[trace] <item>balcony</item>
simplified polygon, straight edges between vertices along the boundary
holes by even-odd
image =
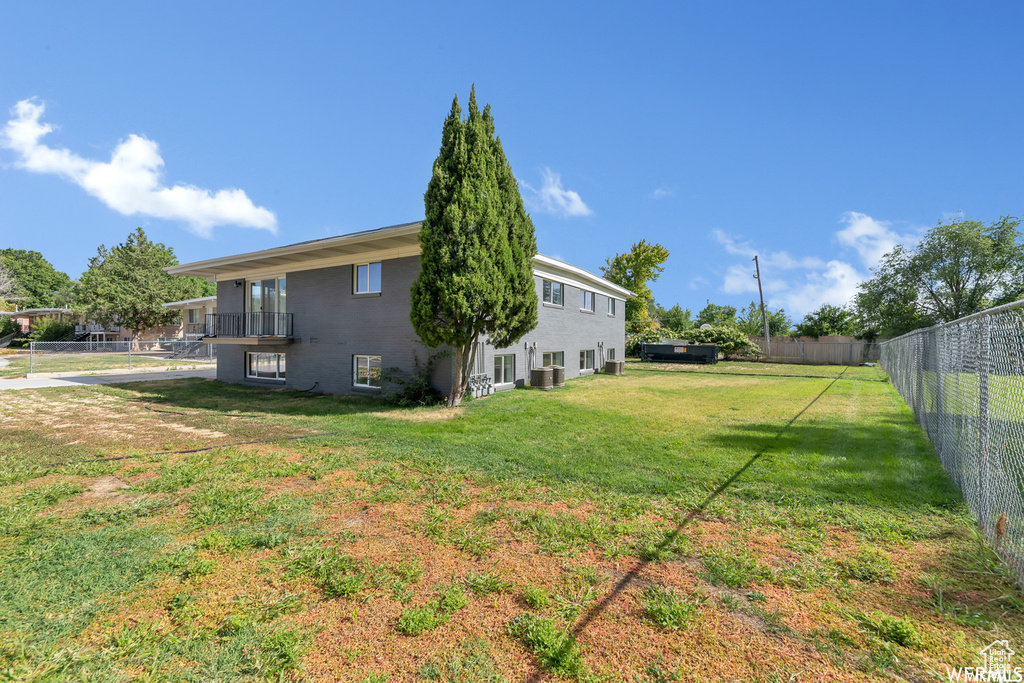
[[[251,312],[249,313],[227,313],[207,314],[203,339],[206,343],[216,344],[272,345],[292,342],[292,313],[273,313]]]

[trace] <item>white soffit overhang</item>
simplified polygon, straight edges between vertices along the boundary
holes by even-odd
[[[282,275],[293,272],[418,255],[420,250],[418,235],[421,223],[416,222],[305,242],[254,252],[172,266],[164,269],[171,274],[201,277],[211,281],[242,279],[257,276]]]
[[[605,279],[576,266],[538,253],[534,259],[534,274],[543,278],[553,280],[579,288],[596,291],[604,295],[623,300],[636,297],[634,293]]]
[[[419,255],[420,249],[418,235],[422,222],[415,222],[305,242],[259,251],[178,265],[165,268],[171,274],[201,277],[211,281],[233,280],[286,274],[286,273]],[[633,298],[635,294],[581,268],[537,253],[534,260],[534,273],[543,278],[551,279],[585,289],[590,289],[622,300]]]

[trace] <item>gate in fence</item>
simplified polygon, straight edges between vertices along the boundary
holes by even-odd
[[[961,491],[987,540],[1014,571],[1019,583],[1024,584],[1024,300],[930,328],[918,330],[882,343],[881,364],[926,431],[944,467]]]

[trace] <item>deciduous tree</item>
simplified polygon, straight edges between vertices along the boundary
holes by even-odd
[[[91,258],[88,271],[83,274],[79,284],[79,305],[88,318],[105,325],[117,324],[132,330],[132,339],[135,343],[140,332],[146,329],[177,322],[181,311],[163,308],[162,304],[171,301],[195,298],[206,295],[209,290],[205,281],[199,278],[176,276],[165,273],[164,268],[178,263],[172,248],[149,240],[142,229],[138,228],[128,236],[127,242],[108,249],[101,245],[96,256]]]
[[[717,325],[736,326],[736,308],[732,306],[713,304],[709,302],[706,307],[699,312],[697,317],[696,324],[699,327],[705,324],[716,326]]]
[[[67,302],[61,298],[59,293],[69,291],[72,285],[71,278],[66,274],[55,269],[39,252],[8,248],[0,250],[0,262],[9,269],[18,286],[9,296],[18,297],[17,304],[23,308],[43,308],[54,307]]]
[[[749,306],[736,315],[736,323],[740,330],[749,336],[764,337],[764,327],[760,305],[752,301]],[[783,309],[773,310],[766,306],[765,311],[768,323],[770,337],[787,335],[792,327],[792,322]]]
[[[852,336],[856,329],[856,322],[854,313],[845,307],[823,304],[820,308],[813,312],[805,315],[803,321],[796,325],[795,331],[797,336],[809,336],[816,339],[821,336]]]
[[[411,322],[419,337],[430,347],[446,345],[454,348],[455,377],[447,405],[458,406],[466,392],[478,342],[486,338],[495,346],[502,349],[519,340],[537,325],[537,300],[532,277],[532,262],[536,252],[533,224],[523,206],[517,184],[497,138],[489,105],[481,112],[477,106],[474,87],[470,95],[467,119],[463,119],[457,96],[443,127],[441,146],[424,198],[425,217],[419,236],[421,247],[421,269],[411,289]]]
[[[634,322],[649,319],[649,307],[654,304],[654,297],[649,287],[649,283],[656,281],[664,269],[663,265],[669,256],[668,250],[659,244],[648,244],[645,239],[633,244],[629,252],[606,259],[606,265],[601,267],[603,276],[608,280],[633,292],[637,296],[625,302],[625,320]]]
[[[866,327],[882,336],[894,336],[923,326],[956,319],[996,305],[1024,297],[1024,246],[1018,229],[1020,222],[1015,217],[1005,216],[988,225],[961,217],[949,222],[940,222],[927,233],[915,248],[897,247],[883,258],[871,279],[861,284],[855,306]]]

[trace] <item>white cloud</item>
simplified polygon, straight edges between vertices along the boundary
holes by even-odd
[[[878,221],[867,215],[852,211],[845,213],[841,221],[846,227],[836,233],[837,240],[845,247],[853,248],[859,255],[863,265],[869,268],[875,267],[883,256],[899,244],[907,245],[917,242],[921,235],[910,234],[902,235],[892,230],[888,222]]]
[[[542,169],[543,185],[539,190],[522,181],[521,184],[530,192],[523,200],[532,210],[547,213],[561,217],[575,217],[592,215],[593,211],[585,204],[577,192],[563,188],[560,174],[554,172],[547,168]]]
[[[674,191],[670,189],[659,187],[654,190],[648,197],[654,200],[658,200],[676,195]]]
[[[712,230],[712,237],[730,255],[743,257],[744,261],[727,266],[719,291],[731,295],[750,295],[756,298],[758,288],[754,273],[754,264],[748,261],[758,254],[765,298],[770,307],[783,307],[795,320],[827,303],[839,306],[849,304],[857,292],[859,284],[870,277],[870,269],[877,265],[881,257],[898,244],[912,244],[919,239],[920,233],[902,234],[893,229],[890,223],[856,212],[846,212],[840,222],[843,227],[834,234],[841,247],[855,251],[859,265],[841,259],[824,260],[817,257],[794,257],[784,251],[766,252],[757,249],[747,241],[720,230]]]
[[[191,185],[177,184],[167,188],[162,179],[164,163],[157,143],[142,136],[131,135],[114,149],[109,163],[84,158],[66,149],[56,149],[41,143],[42,138],[54,130],[52,126],[40,121],[46,106],[29,98],[17,103],[12,111],[13,116],[0,133],[0,145],[14,151],[19,158],[14,165],[33,172],[58,175],[73,182],[114,210],[124,215],[140,215],[186,222],[193,231],[202,236],[210,237],[213,227],[220,225],[234,225],[268,230],[276,235],[278,218],[270,210],[254,205],[242,189],[225,189],[214,192]]]
[[[705,289],[710,286],[710,282],[703,277],[699,276],[695,276],[690,280],[689,287],[692,290],[698,290]]]

